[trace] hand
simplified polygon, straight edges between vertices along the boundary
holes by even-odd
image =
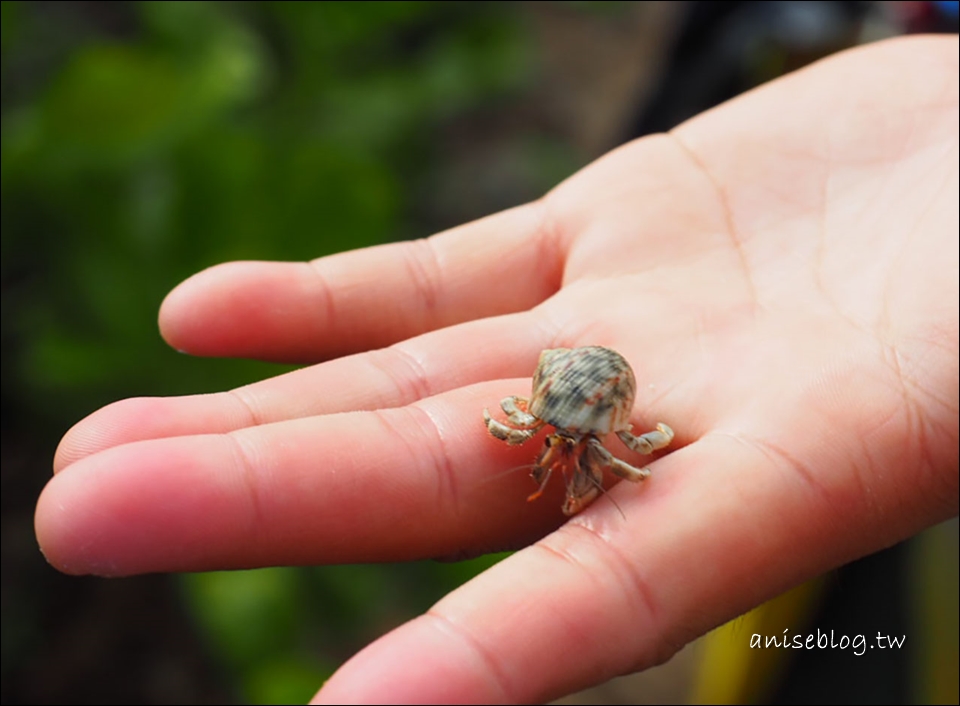
[[[948,37],[897,40],[843,53],[701,115],[668,134],[645,138],[614,151],[535,202],[422,241],[383,246],[300,264],[232,263],[198,274],[171,293],[161,309],[161,330],[172,346],[191,353],[326,362],[230,392],[182,398],[125,400],[96,412],[66,434],[36,513],[37,534],[48,560],[63,571],[104,575],[465,555],[536,541],[355,656],[318,693],[319,701],[542,701],[667,659],[687,641],[800,581],[893,543],[958,512],[958,44]],[[530,506],[523,501],[532,489],[525,473],[502,474],[536,456],[535,444],[510,448],[486,434],[480,412],[509,394],[525,394],[541,349],[589,344],[612,346],[632,362],[639,382],[633,424],[639,433],[661,420],[676,430],[675,450],[656,461],[646,484],[621,483],[605,497],[561,526],[561,482]],[[611,442],[618,456],[632,462],[642,459]]]

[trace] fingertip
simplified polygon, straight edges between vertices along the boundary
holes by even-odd
[[[126,420],[126,426],[137,421],[130,418],[134,411],[130,403],[134,400],[124,400],[111,404],[92,413],[72,426],[63,436],[56,449],[53,462],[53,473],[56,475],[72,464],[102,449],[115,445],[118,432],[115,421]]]
[[[196,403],[189,408],[180,404],[182,398],[140,397],[116,401],[92,413],[69,429],[59,443],[54,457],[53,470],[56,475],[69,466],[100,451],[134,441],[180,435],[190,432],[193,422],[210,422],[214,416],[213,412]],[[211,431],[206,427],[201,427],[205,431]]]
[[[209,335],[216,333],[218,321],[222,321],[228,304],[224,295],[237,289],[238,282],[242,282],[249,277],[251,262],[231,262],[212,266],[186,279],[169,292],[161,304],[158,316],[158,325],[161,336],[171,347],[180,352],[198,355],[206,355],[205,341],[209,341]]]
[[[305,263],[240,261],[215,265],[189,278],[173,289],[161,304],[158,319],[160,334],[169,345],[178,351],[198,356],[245,357],[284,362],[316,362],[318,349],[337,341],[326,336],[325,294],[312,268]]]
[[[57,515],[49,497],[49,483],[40,494],[34,514],[34,528],[39,550],[49,564],[55,568],[65,573],[71,573],[70,568],[61,561],[56,540],[58,534],[56,530],[57,520]]]
[[[83,519],[77,516],[78,503],[74,502],[75,483],[69,472],[54,477],[42,491],[35,510],[34,527],[39,550],[49,564],[62,573],[79,576],[93,574],[105,576],[115,576],[121,573],[110,559],[109,554],[98,556],[96,550],[91,557],[90,548],[98,543],[88,539]]]
[[[210,564],[209,556],[223,557],[223,566],[234,568],[243,561],[244,551],[250,548],[249,537],[232,544],[237,534],[243,535],[249,519],[250,504],[245,502],[245,488],[230,463],[231,451],[214,436],[143,441],[112,448],[78,461],[52,478],[39,496],[33,524],[41,551],[52,566],[67,573],[117,576],[158,571],[198,570]],[[211,478],[208,469],[222,472]]]

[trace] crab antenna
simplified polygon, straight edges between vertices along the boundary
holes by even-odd
[[[600,483],[593,477],[588,475],[589,480],[599,489],[602,494],[609,498],[616,508],[623,519],[626,521],[626,517],[619,505],[609,494],[607,490],[603,488],[602,484]]]
[[[516,466],[506,470],[500,471],[494,474],[487,476],[480,481],[478,483],[476,487],[481,487],[510,475],[518,471],[536,468],[537,464],[534,463],[524,464],[525,465]]]

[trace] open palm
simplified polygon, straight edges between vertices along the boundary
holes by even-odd
[[[355,656],[317,695],[329,701],[540,701],[666,660],[690,639],[808,577],[893,543],[958,512],[958,46],[955,38],[914,38],[849,51],[732,101],[672,131],[624,146],[575,175],[541,200],[425,240],[342,254],[306,264],[232,263],[205,271],[171,293],[161,312],[161,328],[171,345],[191,353],[314,362],[363,350],[230,392],[184,398],[126,400],[96,412],[67,433],[37,511],[37,532],[47,559],[66,572],[107,574],[463,556],[531,544]],[[560,482],[529,506],[530,479],[504,470],[532,461],[537,442],[511,449],[487,435],[480,413],[509,394],[526,394],[541,349],[593,344],[615,348],[632,363],[639,383],[633,425],[641,433],[662,420],[677,432],[674,450],[655,461],[647,484],[620,484],[603,498],[562,526]],[[613,440],[609,448],[631,463],[643,460]]]

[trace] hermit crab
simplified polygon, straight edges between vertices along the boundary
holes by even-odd
[[[649,454],[670,444],[674,436],[672,429],[664,423],[657,424],[657,430],[638,436],[632,435],[629,420],[636,392],[635,376],[628,362],[617,352],[600,345],[572,349],[561,348],[542,351],[533,377],[532,394],[529,399],[516,396],[506,397],[499,403],[510,424],[495,421],[485,408],[482,417],[490,434],[512,446],[531,440],[546,424],[555,427],[555,432],[546,437],[544,447],[534,464],[531,476],[539,485],[538,490],[527,498],[530,502],[542,494],[553,472],[559,469],[566,481],[566,496],[562,509],[565,515],[573,515],[588,505],[602,489],[603,470],[608,469],[617,475],[633,482],[642,481],[650,475],[649,469],[635,467],[614,457],[601,443],[601,437],[613,431],[627,447],[642,454]]]

